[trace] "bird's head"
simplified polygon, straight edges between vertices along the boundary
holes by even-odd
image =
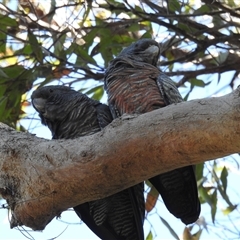
[[[140,62],[148,63],[152,65],[157,66],[157,62],[159,58],[160,52],[160,47],[158,43],[154,40],[150,39],[141,39],[122,50],[118,57],[128,57],[132,59],[136,60]]]
[[[61,114],[62,109],[55,106],[64,106],[68,97],[68,96],[72,96],[68,93],[74,92],[72,93],[76,92],[69,87],[63,86],[47,86],[39,88],[33,92],[31,96],[32,104],[36,111],[38,112],[43,124],[47,125],[46,124],[46,119],[50,120],[54,120],[62,116],[62,112]]]

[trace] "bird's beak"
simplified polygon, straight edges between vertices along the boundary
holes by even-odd
[[[151,55],[158,55],[159,53],[159,47],[155,45],[152,45],[146,49],[145,52],[146,52]]]
[[[46,100],[42,98],[36,98],[32,100],[32,101],[34,108],[36,108],[37,111],[43,113],[45,110],[45,106]]]

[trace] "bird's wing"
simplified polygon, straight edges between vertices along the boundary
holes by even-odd
[[[107,239],[116,240],[144,240],[143,226],[144,212],[145,211],[144,207],[143,188],[143,184],[140,184],[103,199],[98,200],[82,204],[73,208],[77,214],[83,221],[99,238],[109,240]],[[143,212],[140,211],[139,204],[143,205]]]
[[[198,197],[196,181],[193,166],[189,166],[177,169],[176,169],[169,172],[158,175],[148,180],[151,182],[161,195],[164,202],[167,208],[175,217],[180,218],[183,223],[188,224],[195,222],[198,218],[200,213],[200,203]]]
[[[105,223],[100,225],[100,226],[97,225],[94,219],[90,213],[90,206],[88,202],[77,206],[76,206],[73,208],[76,213],[83,222],[100,238],[106,240],[110,239],[117,240],[125,240],[125,238],[117,235],[117,234],[111,226],[106,221]]]
[[[171,213],[178,218],[180,218],[185,224],[189,224],[194,222],[198,219],[200,212],[200,203],[198,197],[198,191],[197,187],[195,174],[193,166],[187,166],[182,168],[176,169],[166,173],[162,174],[150,179],[149,180],[161,194],[163,200],[166,206]],[[157,83],[158,87],[166,105],[176,103],[184,101],[183,100],[177,88],[172,80],[164,73],[160,73],[157,79]]]
[[[97,118],[99,123],[99,125],[101,129],[105,128],[108,124],[112,122],[113,118],[109,108],[107,105],[103,104],[97,104],[96,107],[97,114]]]
[[[161,95],[164,101],[166,106],[171,104],[178,103],[183,101],[183,99],[178,90],[178,89],[173,81],[165,74],[161,72],[159,72],[156,81]]]

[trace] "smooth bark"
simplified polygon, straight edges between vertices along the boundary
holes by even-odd
[[[30,134],[18,132],[0,123],[0,192],[7,201],[12,211],[11,227],[22,225],[28,226],[35,230],[43,229],[52,219],[66,209],[87,201],[93,200],[107,196],[136,184],[155,175],[180,167],[198,163],[235,153],[240,151],[240,90],[238,89],[232,93],[222,97],[197,100],[181,103],[138,116],[125,116],[114,121],[102,131],[93,135],[72,140],[47,140],[38,138]]]

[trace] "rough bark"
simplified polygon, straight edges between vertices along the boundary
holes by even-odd
[[[232,93],[222,97],[197,100],[172,105],[137,117],[125,116],[121,119],[117,119],[101,132],[93,135],[72,140],[47,140],[38,138],[30,134],[18,132],[0,123],[0,192],[7,201],[12,211],[11,227],[25,225],[35,230],[43,229],[52,219],[66,209],[84,202],[97,199],[117,192],[163,172],[191,164],[196,164],[208,160],[229,155],[240,151],[240,90],[238,89]]]

